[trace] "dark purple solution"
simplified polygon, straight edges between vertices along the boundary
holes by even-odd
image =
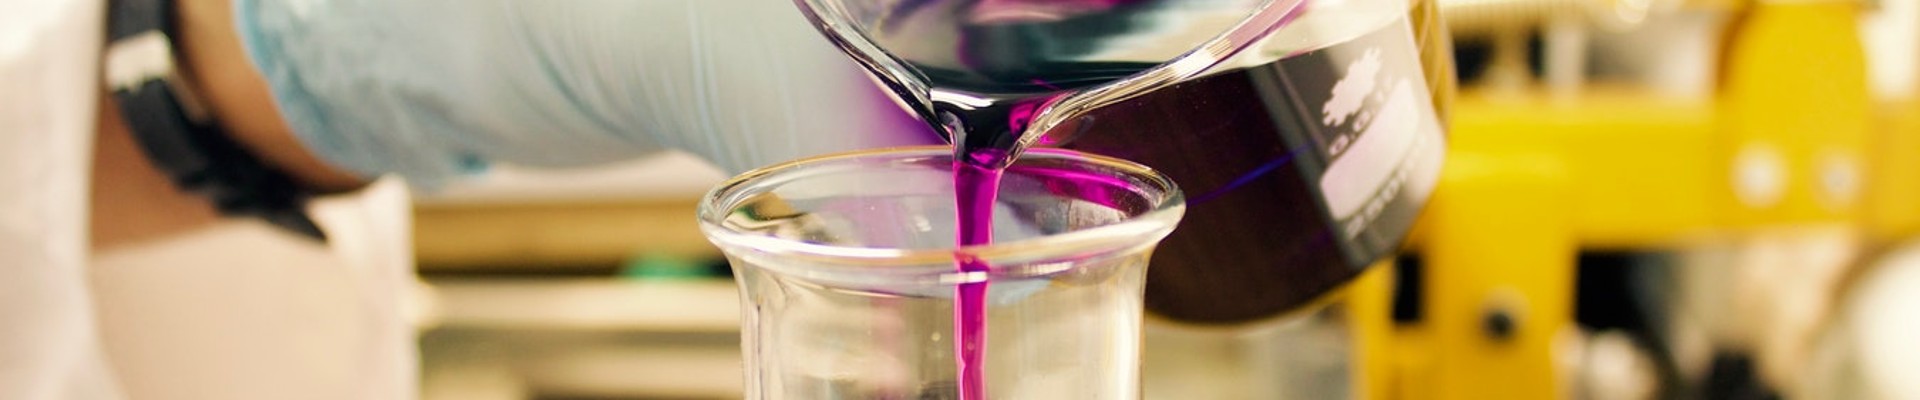
[[[1161,317],[1189,323],[1233,325],[1263,320],[1303,307],[1348,282],[1374,262],[1395,254],[1438,178],[1445,139],[1408,24],[1403,21],[1377,28],[1356,38],[1260,64],[1200,77],[1096,110],[1047,133],[1038,143],[1120,158],[1147,165],[1172,178],[1187,196],[1187,208],[1179,227],[1157,245],[1146,279],[1146,309]],[[1335,99],[1339,85],[1368,82],[1373,89],[1342,112]],[[1369,177],[1341,173],[1359,165],[1392,172]],[[1377,64],[1371,75],[1355,65]]]

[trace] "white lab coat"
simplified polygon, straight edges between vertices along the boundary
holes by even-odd
[[[414,397],[414,345],[401,298],[410,283],[407,198],[398,181],[384,181],[354,196],[316,203],[315,217],[334,237],[330,246],[307,241],[250,220],[228,220],[183,236],[94,253],[87,248],[88,173],[99,88],[99,51],[104,33],[103,0],[0,0],[0,400],[111,399],[401,399]]]

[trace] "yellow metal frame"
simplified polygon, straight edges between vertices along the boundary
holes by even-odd
[[[1355,393],[1364,398],[1441,399],[1539,399],[1567,397],[1554,353],[1557,341],[1572,328],[1574,264],[1579,249],[1655,249],[1684,247],[1693,238],[1804,224],[1852,226],[1882,238],[1913,234],[1920,223],[1920,115],[1911,103],[1875,108],[1865,80],[1865,55],[1857,37],[1859,5],[1849,2],[1747,2],[1729,33],[1718,95],[1709,100],[1672,100],[1639,93],[1598,90],[1574,99],[1486,97],[1467,94],[1454,104],[1448,159],[1439,187],[1415,233],[1414,246],[1425,255],[1422,324],[1393,328],[1386,313],[1392,275],[1382,267],[1358,280],[1345,306],[1355,315]],[[1489,318],[1512,322],[1506,335],[1489,334]]]

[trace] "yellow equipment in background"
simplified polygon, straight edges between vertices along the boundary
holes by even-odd
[[[1392,289],[1391,268],[1376,268],[1346,291],[1345,311],[1353,316],[1355,397],[1382,399],[1538,399],[1571,397],[1567,375],[1557,360],[1573,328],[1575,261],[1580,250],[1680,250],[1704,238],[1735,238],[1754,232],[1814,226],[1861,232],[1867,244],[1910,236],[1920,225],[1920,116],[1912,103],[1878,105],[1868,89],[1866,56],[1858,34],[1862,4],[1850,1],[1762,1],[1738,4],[1702,3],[1682,6],[1723,8],[1736,16],[1725,33],[1714,95],[1700,100],[1677,99],[1629,89],[1584,89],[1571,95],[1540,89],[1501,92],[1466,89],[1453,105],[1448,159],[1439,188],[1414,236],[1412,248],[1424,257],[1421,323],[1396,327],[1387,317]]]

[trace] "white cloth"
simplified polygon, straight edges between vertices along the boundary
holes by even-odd
[[[406,195],[396,182],[385,182],[355,198],[317,206],[316,217],[334,236],[330,249],[249,221],[229,221],[183,236],[92,255],[86,246],[88,172],[99,89],[99,54],[104,33],[104,2],[97,0],[0,0],[0,400],[176,399],[402,399],[414,397],[411,331],[399,300],[409,280]]]
[[[124,391],[133,399],[314,399],[405,399],[415,397],[411,332],[398,297],[410,281],[405,268],[396,268],[391,255],[407,246],[405,240],[367,240],[370,233],[388,237],[392,220],[405,221],[405,208],[379,206],[404,197],[405,189],[390,181],[347,204],[327,204],[319,216],[336,243],[353,243],[331,248],[252,219],[233,219],[185,235],[96,253],[89,266],[104,351]],[[369,218],[371,213],[396,214],[401,218]]]
[[[99,44],[104,34],[102,1],[38,0],[0,0],[0,398],[28,400],[59,399],[110,399],[120,397],[100,351],[85,274],[88,160],[94,126]]]

